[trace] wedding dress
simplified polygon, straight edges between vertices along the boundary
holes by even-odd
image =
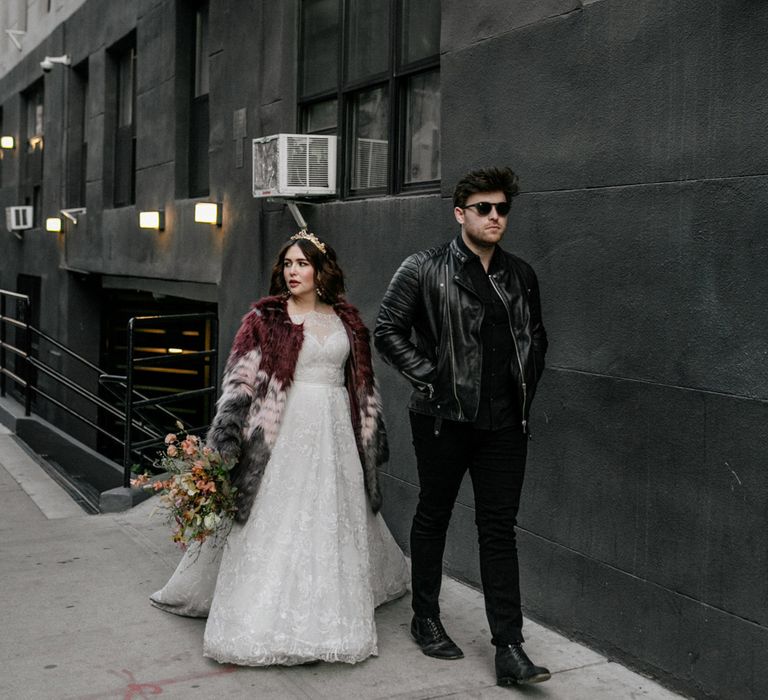
[[[344,368],[349,349],[347,333],[337,315],[314,312],[292,318],[294,323],[304,323],[304,340],[276,442],[248,522],[233,526],[224,544],[210,541],[189,549],[166,586],[150,598],[155,606],[181,615],[208,616],[204,638],[204,654],[219,661],[247,665],[293,665],[315,660],[355,663],[377,653],[374,607],[405,594],[408,575],[405,559],[380,515],[374,515],[367,502],[361,466],[350,418],[349,400],[344,384]]]

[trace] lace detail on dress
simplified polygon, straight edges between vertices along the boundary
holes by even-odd
[[[303,350],[299,355],[293,382],[304,382],[337,386],[344,386],[344,367],[349,351],[349,343],[343,324],[336,314],[325,314],[313,311],[302,315],[291,315],[292,321],[303,324],[304,336]]]
[[[204,654],[221,662],[251,665],[298,664],[313,660],[358,662],[378,652],[373,607],[404,594],[408,575],[405,560],[380,515],[374,516],[366,499],[362,469],[352,428],[348,396],[344,383],[344,367],[350,349],[347,334],[338,316],[314,312],[293,319],[304,324],[305,338],[283,415],[283,421],[250,516],[245,525],[234,525],[224,546],[204,638]],[[152,596],[154,603],[172,612],[197,615],[207,608],[213,577],[194,567],[219,565],[214,553],[201,552],[197,563],[182,562],[165,588]]]
[[[315,311],[311,311],[303,314],[291,314],[290,317],[293,322],[297,324],[303,324],[305,338],[309,335],[322,344],[331,335],[336,332],[345,332],[344,327],[339,318],[335,313],[323,313]]]

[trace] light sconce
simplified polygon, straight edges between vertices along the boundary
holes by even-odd
[[[51,217],[46,218],[45,227],[48,232],[62,233],[62,219],[58,217]]]
[[[22,51],[23,49],[22,45],[19,40],[19,37],[23,37],[26,33],[26,30],[10,29],[4,30],[12,42],[19,51]]]
[[[56,64],[67,66],[71,66],[71,57],[67,54],[59,56],[45,56],[43,61],[40,62],[40,66],[44,73],[50,72]]]
[[[139,227],[143,229],[149,229],[161,231],[164,230],[164,210],[156,210],[154,211],[141,211],[139,214]]]
[[[194,215],[194,222],[199,223],[212,224],[218,226],[222,226],[222,204],[218,202],[200,202],[195,204]]]
[[[0,148],[7,150],[11,150],[15,148],[15,138],[10,135],[4,135],[0,137]]]
[[[76,208],[63,209],[59,211],[63,216],[75,225],[77,225],[79,220],[79,216],[84,216],[87,212],[86,207],[78,207]]]

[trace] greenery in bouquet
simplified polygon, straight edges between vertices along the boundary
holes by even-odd
[[[131,481],[131,485],[160,493],[160,501],[167,510],[169,522],[172,526],[172,540],[184,548],[195,542],[203,542],[208,538],[230,528],[235,509],[234,497],[236,488],[231,485],[230,478],[231,461],[225,461],[217,451],[203,444],[198,436],[184,432],[182,424],[178,423],[179,433],[169,433],[165,438],[165,448],[154,463],[155,468],[165,473],[163,478],[153,480],[149,473],[139,475]]]

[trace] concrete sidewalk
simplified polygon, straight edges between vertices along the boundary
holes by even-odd
[[[86,515],[17,442],[15,436],[0,426],[0,584],[2,631],[0,638],[0,698],[18,700],[35,699],[78,700],[155,697],[180,698],[402,698],[508,698],[513,696],[573,700],[668,699],[681,697],[592,651],[534,623],[526,623],[527,650],[533,659],[550,667],[554,675],[549,683],[514,689],[496,688],[492,655],[481,595],[473,589],[446,578],[443,599],[445,624],[467,655],[462,661],[445,662],[423,656],[408,636],[410,609],[408,597],[378,610],[379,656],[354,666],[334,664],[287,668],[247,668],[223,666],[201,656],[204,621],[181,618],[161,612],[148,604],[148,595],[165,584],[180,556],[161,517],[151,517],[154,498],[121,515]]]

